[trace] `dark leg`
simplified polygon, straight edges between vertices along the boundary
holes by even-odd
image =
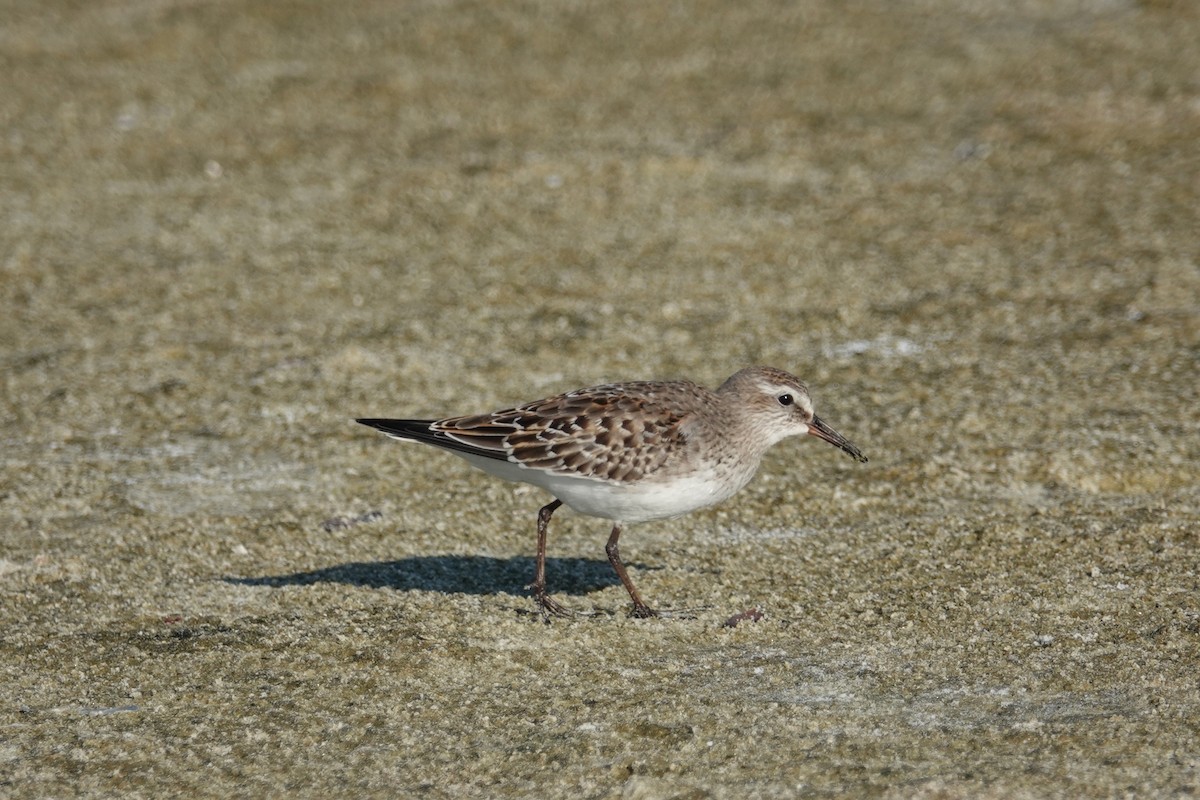
[[[620,557],[618,541],[622,529],[618,522],[613,528],[605,549],[611,564],[632,599],[633,605],[632,616],[639,618],[655,617],[661,615],[645,603],[634,586]]]
[[[540,509],[538,516],[538,537],[536,559],[536,568],[534,581],[527,587],[532,590],[535,600],[543,614],[561,616],[570,616],[570,612],[549,597],[546,591],[545,562],[548,525],[553,512],[563,503],[556,499]]]

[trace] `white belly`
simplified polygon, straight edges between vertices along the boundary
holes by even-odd
[[[525,468],[513,463],[459,453],[455,453],[480,469],[507,480],[532,484],[544,489],[578,513],[625,523],[634,523],[676,516],[723,501],[742,488],[754,474],[752,470],[732,481],[718,479],[710,473],[699,473],[666,481],[645,480],[634,484],[618,484]]]

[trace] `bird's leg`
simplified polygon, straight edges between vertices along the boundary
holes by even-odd
[[[661,614],[647,605],[641,597],[632,582],[620,557],[618,541],[622,529],[618,522],[613,528],[605,548],[609,561],[632,599],[633,605],[632,616],[639,618],[657,617]]]
[[[536,559],[536,568],[534,581],[527,587],[532,590],[535,601],[544,615],[553,615],[563,617],[570,616],[570,612],[564,607],[549,597],[546,591],[545,562],[548,525],[553,512],[562,505],[562,501],[556,499],[540,509],[538,516],[538,537]]]

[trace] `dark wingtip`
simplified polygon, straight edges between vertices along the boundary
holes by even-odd
[[[422,430],[428,427],[429,422],[420,420],[406,420],[375,418],[359,418],[354,421],[360,424],[368,426],[392,435],[403,435]]]

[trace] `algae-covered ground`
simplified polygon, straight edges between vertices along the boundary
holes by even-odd
[[[1189,797],[1200,791],[1200,7],[1188,0],[1081,0],[745,3],[25,1],[3,3],[0,53],[0,795],[651,798],[838,797]],[[755,482],[724,506],[629,529],[621,541],[635,581],[653,605],[694,610],[689,618],[635,620],[603,554],[607,523],[559,511],[550,534],[549,580],[556,599],[586,615],[546,624],[528,599],[540,490],[501,483],[434,449],[396,443],[351,421],[357,416],[433,416],[479,412],[606,380],[687,377],[709,386],[756,362],[793,371],[810,383],[819,414],[871,457],[864,465],[809,437],[776,446]]]

